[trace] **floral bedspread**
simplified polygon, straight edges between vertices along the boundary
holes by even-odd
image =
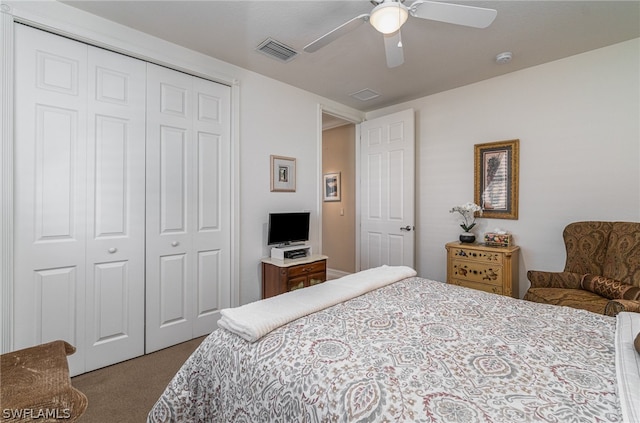
[[[620,404],[616,392],[615,349],[614,345],[615,319],[585,311],[518,300],[419,278],[409,278],[297,320],[275,330],[257,342],[250,343],[231,333],[220,329],[210,335],[181,368],[149,414],[148,422],[540,422],[621,422]]]

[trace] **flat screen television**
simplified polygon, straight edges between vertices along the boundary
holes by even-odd
[[[289,212],[285,213],[269,213],[268,236],[268,245],[280,244],[284,245],[296,242],[308,241],[309,237],[309,232],[310,212]]]

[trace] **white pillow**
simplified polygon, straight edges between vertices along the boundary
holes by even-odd
[[[623,420],[629,423],[640,422],[640,354],[635,350],[634,343],[634,339],[640,331],[640,313],[622,312],[617,315],[617,322],[615,339],[616,357],[616,370],[618,382],[619,394],[622,410]]]

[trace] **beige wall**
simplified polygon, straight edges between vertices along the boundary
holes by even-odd
[[[341,172],[341,202],[322,202],[322,253],[329,257],[327,265],[329,269],[350,273],[355,272],[355,124],[347,125],[323,131],[322,173]]]
[[[474,231],[478,236],[497,227],[513,232],[515,244],[519,245],[520,297],[529,286],[525,272],[532,269],[559,271],[564,267],[565,253],[561,230],[570,222],[582,220],[640,221],[640,38],[621,43],[398,105],[366,114],[367,120],[412,107],[416,112],[416,267],[420,276],[443,281],[446,275],[446,258],[445,243],[456,239],[459,231],[458,219],[448,211],[452,207],[474,199],[474,144],[520,138],[519,220],[509,220],[480,218]]]

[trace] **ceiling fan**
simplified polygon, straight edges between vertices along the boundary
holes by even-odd
[[[370,0],[375,6],[370,14],[361,14],[341,25],[304,47],[304,51],[311,53],[316,51],[358,27],[365,22],[369,22],[377,30],[383,34],[387,64],[389,68],[394,68],[404,63],[401,34],[401,27],[407,20],[409,16],[477,28],[486,28],[492,23],[497,14],[497,10],[471,6],[425,0],[416,0],[408,7],[403,4],[405,0]]]

